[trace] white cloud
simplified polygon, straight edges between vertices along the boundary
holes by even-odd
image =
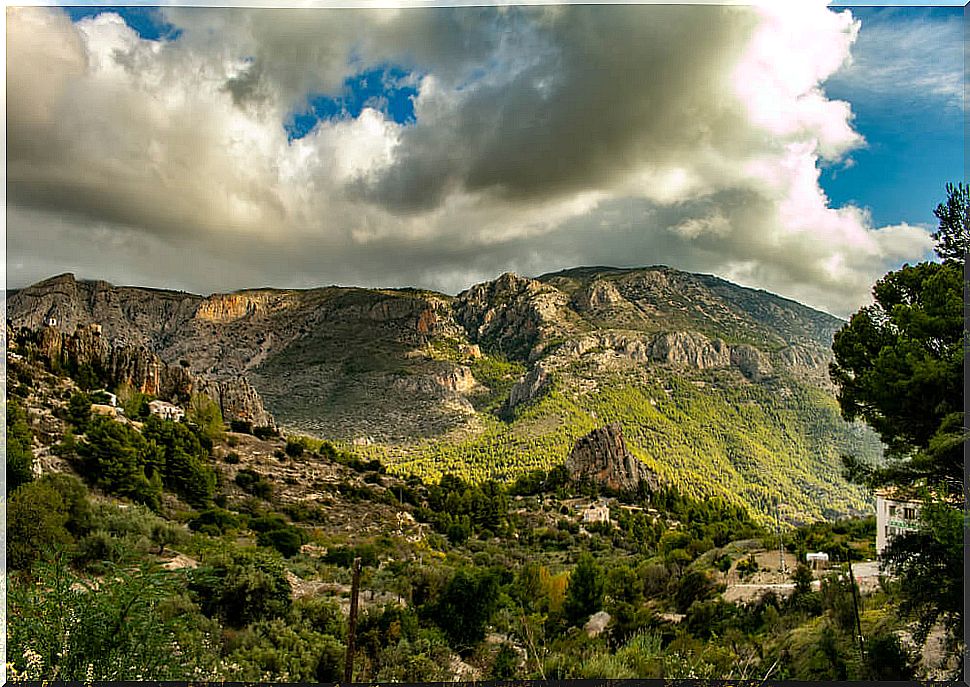
[[[299,287],[333,282],[372,285],[413,284],[455,290],[510,269],[533,273],[581,264],[668,264],[735,278],[843,314],[865,301],[872,281],[899,261],[919,259],[930,243],[923,229],[906,226],[879,229],[857,208],[833,209],[818,184],[818,164],[843,159],[861,143],[846,103],[826,99],[820,85],[849,60],[859,26],[848,13],[834,14],[820,2],[803,2],[795,8],[632,6],[355,11],[286,11],[165,8],[166,18],[184,30],[173,42],[142,40],[113,14],[71,24],[58,8],[8,9],[8,155],[10,260],[25,267],[10,276],[21,283],[67,269],[102,278],[211,291],[261,284]],[[348,75],[384,63],[414,71],[416,125],[402,126],[366,107],[357,118],[321,123],[302,139],[288,142],[283,122],[315,92],[337,92]]]
[[[963,12],[956,8],[949,17],[928,15],[923,7],[916,10],[897,8],[882,10],[862,22],[863,28],[851,62],[838,71],[829,82],[830,88],[907,102],[932,102],[935,108],[941,104],[965,109],[964,28]]]

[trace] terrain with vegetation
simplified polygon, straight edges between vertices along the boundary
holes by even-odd
[[[605,424],[620,423],[630,453],[662,482],[696,498],[716,496],[749,509],[758,521],[769,522],[781,502],[783,518],[794,523],[868,511],[864,490],[843,480],[839,456],[847,452],[871,461],[881,454],[880,443],[868,428],[842,421],[827,374],[832,338],[842,320],[768,293],[740,287],[717,278],[658,267],[641,269],[580,268],[530,279],[508,274],[452,297],[427,291],[326,288],[307,290],[260,289],[208,296],[110,285],[61,275],[14,293],[7,303],[13,338],[32,339],[68,367],[91,369],[111,384],[127,383],[161,398],[184,401],[195,390],[215,399],[226,418],[281,426],[285,431],[325,438],[384,464],[394,474],[433,480],[450,471],[474,482],[510,479],[563,463],[578,438]]]
[[[899,611],[904,589],[872,564],[876,520],[868,515],[867,492],[841,476],[839,452],[877,462],[880,444],[868,430],[842,421],[826,372],[833,333],[844,323],[776,296],[664,268],[617,270],[595,268],[528,279],[507,275],[452,298],[427,292],[344,289],[257,291],[208,298],[57,277],[16,293],[7,305],[8,678],[45,680],[340,681],[347,649],[352,562],[363,562],[353,678],[381,682],[508,678],[598,678],[905,679],[953,672],[937,628],[927,639]],[[169,420],[152,412],[158,399],[176,404],[185,417]],[[812,571],[803,562],[807,551],[827,551],[830,566]]]

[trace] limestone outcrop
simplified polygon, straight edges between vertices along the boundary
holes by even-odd
[[[641,481],[646,481],[653,489],[658,486],[657,476],[627,450],[620,425],[615,423],[594,430],[577,441],[565,463],[571,477],[576,480],[594,482],[618,491],[636,489]]]

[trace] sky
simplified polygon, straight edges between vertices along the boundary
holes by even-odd
[[[830,7],[819,0],[754,5],[573,5],[366,9],[7,7],[7,285],[18,288],[61,272],[126,284],[208,293],[263,286],[304,288],[331,284],[428,288],[453,293],[508,271],[530,276],[581,265],[639,266],[663,264],[771,291],[844,317],[868,301],[872,284],[890,269],[932,257],[933,208],[945,198],[944,185],[964,179],[963,8]]]

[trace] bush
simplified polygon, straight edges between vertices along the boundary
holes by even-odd
[[[30,428],[25,411],[19,404],[12,400],[7,403],[6,485],[6,492],[8,496],[18,487],[33,480],[33,454],[32,450],[33,434]]]
[[[190,575],[190,588],[204,613],[212,617],[217,617],[232,627],[239,628],[256,621],[282,617],[289,611],[291,600],[291,587],[286,578],[285,569],[280,558],[261,552],[251,553],[236,550],[227,556],[220,557],[192,571]]]
[[[170,601],[179,597],[181,575],[145,565],[134,570],[109,565],[94,593],[88,580],[73,573],[63,556],[53,562],[39,565],[35,571],[36,581],[24,579],[11,584],[8,596],[10,618],[17,620],[8,624],[8,657],[17,673],[37,681],[103,682],[136,677],[131,666],[137,666],[140,678],[147,681],[189,680],[214,668],[213,652],[206,649],[205,642],[211,641],[211,626],[189,607],[181,612],[172,612]]]
[[[229,511],[219,508],[211,508],[202,512],[195,518],[189,521],[188,525],[191,530],[212,536],[220,536],[225,533],[239,528],[241,524],[239,516]]]
[[[274,427],[268,426],[257,426],[252,428],[252,434],[262,440],[266,440],[280,435]]]
[[[274,548],[284,557],[289,558],[299,553],[303,543],[300,531],[293,527],[287,527],[259,533],[257,537],[257,545]]]
[[[272,494],[272,486],[260,473],[248,468],[240,470],[236,475],[235,483],[246,492],[263,499],[269,499]]]
[[[236,433],[253,434],[253,427],[252,422],[240,419],[232,419],[230,422],[230,430]]]

